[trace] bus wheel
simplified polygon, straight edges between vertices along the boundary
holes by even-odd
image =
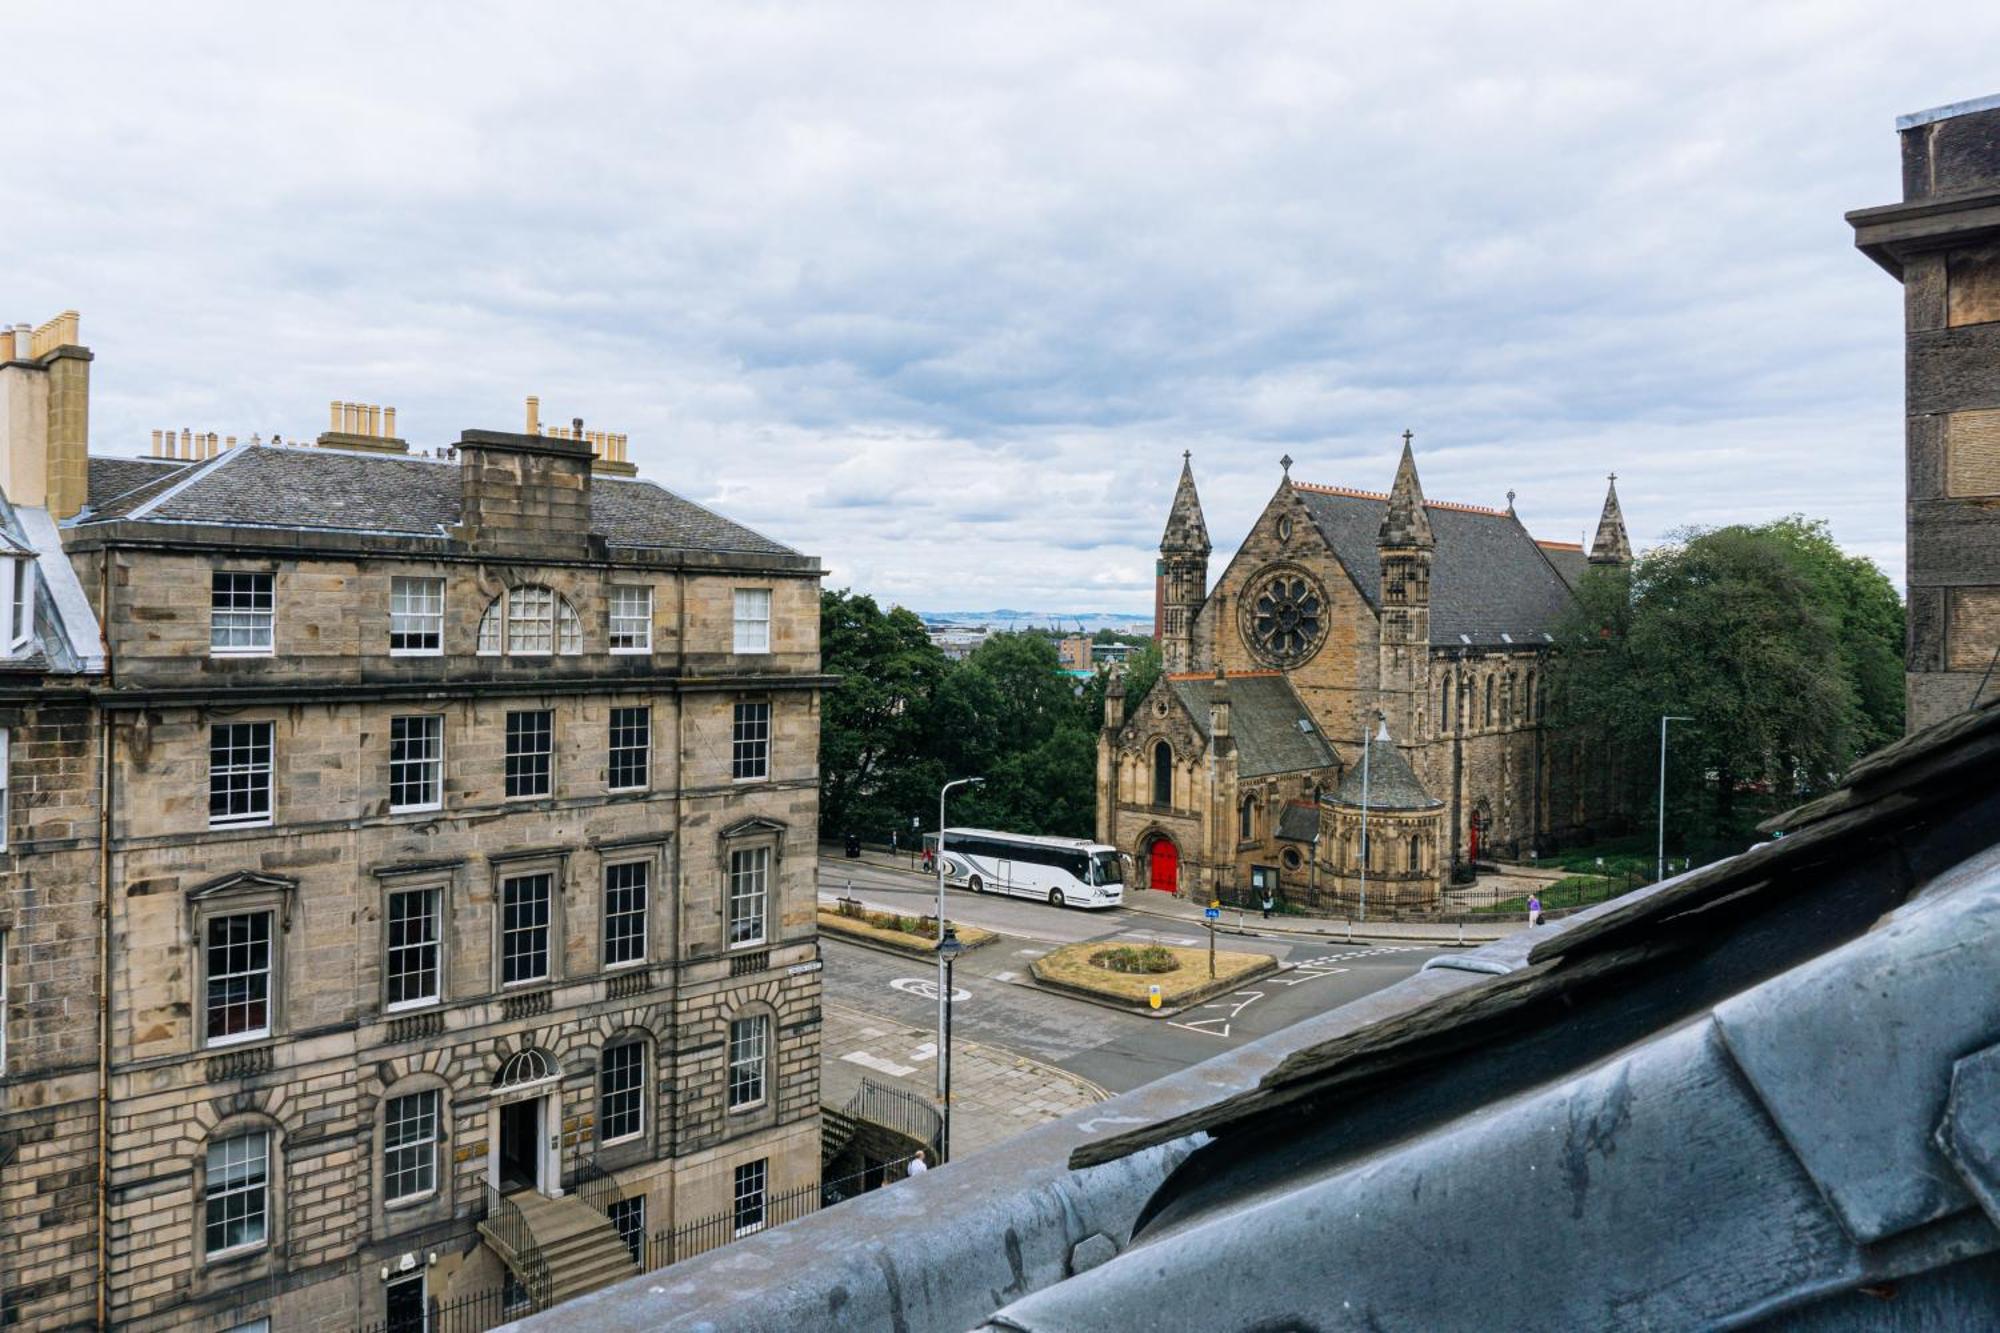
[[[968,882],[968,887],[977,894],[984,892],[983,881],[978,875],[973,875]]]
[[[1060,908],[1066,906],[1066,902],[1063,894],[1060,889],[1052,889],[1049,894],[1048,901],[1051,906]]]

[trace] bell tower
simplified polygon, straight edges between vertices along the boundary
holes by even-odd
[[[1164,671],[1171,673],[1196,670],[1195,623],[1206,599],[1208,558],[1212,550],[1191,469],[1191,454],[1184,452],[1183,468],[1160,546],[1160,556],[1156,569],[1156,607],[1155,638],[1161,648]]]
[[[1429,695],[1429,639],[1430,579],[1436,543],[1411,451],[1412,432],[1404,431],[1402,454],[1377,539],[1381,583],[1378,673],[1379,706],[1388,719],[1391,731],[1411,742],[1425,734],[1419,715]]]

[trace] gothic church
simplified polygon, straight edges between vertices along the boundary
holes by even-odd
[[[1592,546],[1534,539],[1515,515],[1511,491],[1506,510],[1426,500],[1407,436],[1388,495],[1292,481],[1288,457],[1283,480],[1211,592],[1207,581],[1211,548],[1190,463],[1185,459],[1159,552],[1155,629],[1166,671],[1126,720],[1122,687],[1114,681],[1098,746],[1097,835],[1133,858],[1135,887],[1238,902],[1273,894],[1323,908],[1420,911],[1438,909],[1454,868],[1494,856],[1522,856],[1582,837],[1612,814],[1577,742],[1544,726],[1544,678],[1557,622],[1589,567],[1629,565],[1632,553],[1612,480]]]

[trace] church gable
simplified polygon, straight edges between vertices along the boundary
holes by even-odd
[[[1231,674],[1281,670],[1300,688],[1350,685],[1360,659],[1372,656],[1376,618],[1353,578],[1316,526],[1290,479],[1282,483],[1229,562],[1203,610],[1198,630],[1205,653],[1201,665],[1210,669],[1219,664]]]

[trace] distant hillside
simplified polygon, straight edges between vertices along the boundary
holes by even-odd
[[[1032,611],[1003,608],[990,610],[917,611],[920,618],[928,625],[982,626],[997,631],[1052,627],[1073,632],[1080,624],[1087,633],[1107,628],[1120,633],[1145,633],[1151,630],[1153,616],[1095,611],[1074,612]]]

